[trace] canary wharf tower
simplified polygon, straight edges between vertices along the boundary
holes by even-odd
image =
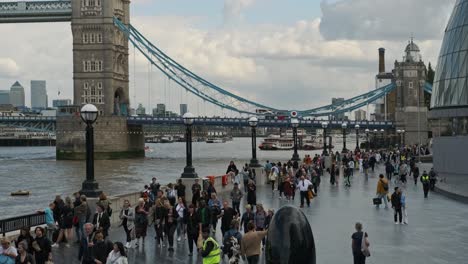
[[[468,148],[468,0],[458,0],[455,5],[454,9],[447,25],[437,65],[431,101],[431,108],[429,116],[433,121],[433,123],[439,124],[438,128],[433,131],[434,141],[433,139],[434,168],[439,174],[440,178],[446,180],[439,187],[455,195],[462,195],[468,202],[468,190],[462,186],[468,187],[468,171],[466,168],[466,151]]]

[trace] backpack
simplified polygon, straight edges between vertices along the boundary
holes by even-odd
[[[390,190],[389,189],[388,183],[385,183],[385,182],[381,180],[383,187],[384,190],[386,191]]]
[[[223,241],[223,253],[229,256],[232,256],[233,252],[233,246],[238,246],[239,242],[236,237],[237,236],[239,232],[237,230],[236,232],[232,232],[228,231],[228,234],[227,232],[225,238]]]

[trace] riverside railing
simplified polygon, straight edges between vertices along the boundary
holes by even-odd
[[[32,227],[41,225],[45,224],[45,214],[43,213],[34,213],[36,214],[23,215],[5,219],[0,219],[0,232],[5,238],[6,234],[6,233],[10,232],[17,231],[25,227]]]

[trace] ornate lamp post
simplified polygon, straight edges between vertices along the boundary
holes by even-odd
[[[326,131],[328,124],[328,122],[323,122],[321,123],[323,130],[323,155],[326,156],[328,155],[326,141],[327,136],[326,133],[328,131]]]
[[[378,130],[376,129],[373,130],[373,135],[375,136],[373,136],[374,150],[377,146],[378,137],[377,139],[378,136]]]
[[[290,122],[293,129],[294,150],[294,152],[292,156],[292,161],[300,161],[300,159],[297,151],[298,143],[297,133],[297,129],[299,125],[299,120],[296,118],[292,118]]]
[[[359,149],[359,130],[360,126],[357,124],[355,125],[356,135],[356,149]]]
[[[251,133],[252,145],[252,158],[250,162],[250,167],[260,167],[260,165],[258,162],[256,155],[256,146],[257,148],[256,139],[256,127],[258,123],[258,118],[256,117],[251,117],[248,122],[251,128],[252,134]]]
[[[181,178],[198,178],[198,176],[192,164],[192,127],[194,120],[194,115],[189,112],[188,112],[183,115],[183,119],[184,123],[186,126],[186,136],[185,134],[186,142],[186,165],[184,169],[184,171],[181,175]]]
[[[397,129],[399,130],[396,130],[398,142],[398,147],[402,146],[401,145],[401,130]]]
[[[381,147],[385,147],[385,144],[384,131],[385,133],[384,129],[382,129],[380,130],[381,134]]]
[[[370,130],[369,129],[365,129],[366,137],[367,144],[366,145],[366,152],[369,152],[370,145],[369,138],[369,134]]]
[[[98,116],[98,110],[95,105],[89,104],[85,104],[81,109],[80,114],[81,118],[86,124],[86,180],[82,184],[82,189],[79,193],[85,195],[88,197],[97,197],[103,192],[99,188],[98,184],[95,180],[94,175],[94,136],[93,123],[97,120]]]
[[[407,131],[403,130],[401,131],[402,135],[402,141],[403,141],[402,145],[405,146],[405,132]]]
[[[345,121],[343,124],[342,122],[342,126],[343,140],[343,146],[342,153],[346,153],[348,151],[346,147],[346,134],[347,124]]]

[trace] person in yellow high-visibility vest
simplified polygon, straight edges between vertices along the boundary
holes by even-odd
[[[203,258],[203,264],[219,264],[221,261],[221,251],[220,247],[218,243],[215,239],[210,236],[210,228],[206,228],[202,230],[202,235],[204,240],[201,252],[201,254]]]

